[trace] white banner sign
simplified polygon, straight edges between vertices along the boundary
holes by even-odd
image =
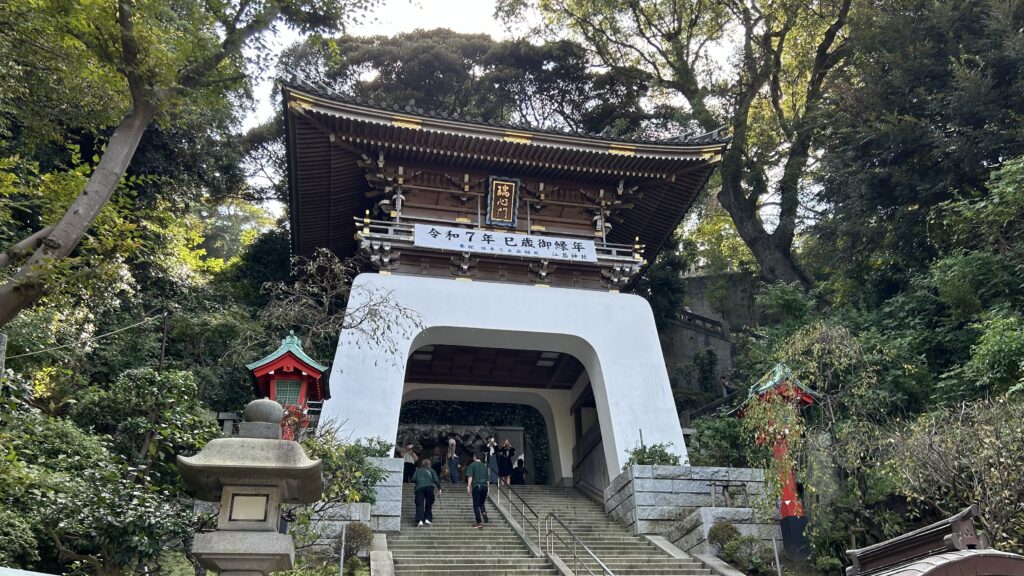
[[[415,246],[433,248],[450,251],[495,254],[557,260],[596,262],[597,258],[594,241],[523,234],[499,232],[421,224],[415,224],[414,241]]]

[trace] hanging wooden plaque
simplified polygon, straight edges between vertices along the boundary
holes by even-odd
[[[521,184],[519,180],[515,178],[492,177],[489,180],[489,184],[487,204],[486,224],[492,226],[499,226],[513,228],[517,226],[518,201]]]

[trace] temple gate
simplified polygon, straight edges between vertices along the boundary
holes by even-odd
[[[345,98],[303,84],[284,87],[293,253],[304,255],[324,246],[342,257],[361,256],[366,266],[354,281],[349,307],[365,305],[385,294],[418,317],[396,317],[386,335],[389,347],[363,338],[355,331],[342,331],[330,375],[333,399],[324,404],[324,415],[339,418],[356,437],[395,438],[402,402],[413,399],[504,402],[534,405],[546,419],[552,455],[553,483],[585,485],[601,490],[622,468],[629,449],[644,443],[667,442],[685,461],[686,451],[651,310],[645,300],[628,292],[670,236],[719,162],[727,142],[716,135],[655,141],[638,141],[518,128]]]

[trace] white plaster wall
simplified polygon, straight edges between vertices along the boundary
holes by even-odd
[[[641,297],[607,292],[394,275],[362,274],[355,279],[348,306],[356,308],[385,294],[419,315],[418,325],[408,319],[394,321],[389,329],[394,348],[405,353],[398,359],[384,346],[357,330],[342,330],[331,374],[332,399],[325,403],[324,416],[338,418],[355,437],[395,438],[404,388],[405,363],[410,353],[423,345],[443,344],[555,351],[571,354],[582,362],[592,381],[610,478],[618,474],[627,458],[625,450],[639,444],[641,428],[645,443],[670,442],[674,451],[686,460],[686,451],[650,307]]]
[[[552,460],[551,472],[549,482],[555,484],[563,479],[572,477],[573,422],[571,414],[570,394],[568,390],[556,390],[525,388],[409,383],[405,387],[403,402],[411,400],[433,400],[475,402],[491,402],[528,405],[537,409],[545,419]]]

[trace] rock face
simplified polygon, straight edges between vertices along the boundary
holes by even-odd
[[[449,432],[455,434],[460,458],[464,464],[468,463],[473,452],[479,453],[483,448],[487,437],[495,434],[493,427],[458,425],[451,426],[430,424],[400,424],[397,438],[399,447],[412,443],[421,458],[430,457],[437,447],[443,456],[447,449]]]

